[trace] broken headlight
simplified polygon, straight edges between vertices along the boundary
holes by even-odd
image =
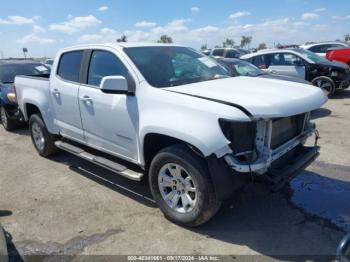
[[[235,158],[242,162],[246,162],[250,163],[255,161],[257,157],[255,146],[256,130],[257,127],[256,122],[237,122],[224,119],[220,119],[219,123],[223,133],[230,142],[230,147],[234,154]]]

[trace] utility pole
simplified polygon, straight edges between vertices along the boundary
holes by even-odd
[[[23,50],[24,58],[26,59],[27,58],[26,55],[27,51],[28,53],[28,49],[26,48],[21,49]]]

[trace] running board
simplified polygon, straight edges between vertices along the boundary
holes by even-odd
[[[129,169],[126,167],[117,163],[106,158],[95,155],[92,154],[87,152],[83,149],[71,144],[61,141],[56,141],[55,146],[60,149],[70,153],[83,159],[102,167],[120,175],[132,180],[137,181],[141,181],[142,177],[143,177],[143,173],[139,173]]]

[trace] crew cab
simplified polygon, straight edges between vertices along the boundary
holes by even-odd
[[[327,52],[326,57],[328,60],[332,61],[336,61],[344,63],[350,66],[350,47],[346,48],[337,48],[331,49]]]
[[[296,174],[315,159],[320,151],[317,145],[308,147],[304,145],[306,140],[315,133],[315,124],[310,121],[310,111],[320,108],[328,99],[320,89],[310,85],[276,80],[245,77],[230,77],[228,71],[215,61],[192,49],[179,45],[131,43],[114,43],[112,44],[82,45],[61,50],[55,58],[50,78],[19,76],[15,80],[19,105],[24,117],[28,122],[33,143],[38,153],[44,157],[52,155],[59,148],[128,178],[139,181],[147,178],[154,199],[167,218],[176,223],[186,226],[197,226],[206,222],[218,211],[222,202],[254,176],[264,177],[277,186]]]

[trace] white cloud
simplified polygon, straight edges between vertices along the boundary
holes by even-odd
[[[10,24],[16,25],[33,24],[34,24],[34,20],[37,20],[39,17],[36,16],[32,18],[28,18],[20,16],[8,16],[7,19],[0,19],[0,24],[5,24],[12,25]]]
[[[135,25],[133,26],[140,28],[145,28],[154,27],[158,24],[154,22],[142,21],[140,22],[135,23]]]
[[[346,20],[350,19],[350,15],[346,15],[348,16],[332,16],[332,19],[335,20]]]
[[[242,17],[251,15],[251,13],[246,11],[238,11],[240,12],[232,13],[229,17],[229,19],[237,19]]]
[[[102,6],[97,9],[97,10],[101,12],[109,10],[109,7],[107,6]]]
[[[34,43],[41,44],[51,44],[56,42],[56,40],[48,38],[39,37],[35,34],[31,34],[27,35],[22,38],[17,40],[17,43],[24,44]]]
[[[102,23],[102,22],[92,15],[88,15],[90,16],[80,17],[76,17],[72,18],[69,20],[61,23],[53,24],[49,25],[49,30],[54,31],[58,31],[67,34],[72,34],[86,29],[91,27],[95,27],[100,24]]]
[[[47,31],[42,27],[37,25],[36,25],[34,25],[33,28],[33,32],[36,33],[43,33]]]
[[[318,8],[316,9],[315,9],[311,12],[322,12],[326,11],[326,8]]]
[[[195,6],[196,7],[192,7],[191,10],[191,12],[196,13],[200,12],[200,8]]]
[[[209,34],[217,32],[220,30],[218,27],[208,25],[208,26],[203,27],[195,29],[195,30],[192,31],[199,34]]]
[[[318,14],[312,13],[304,13],[303,15],[302,13],[301,20],[311,20],[318,19],[320,16]]]

